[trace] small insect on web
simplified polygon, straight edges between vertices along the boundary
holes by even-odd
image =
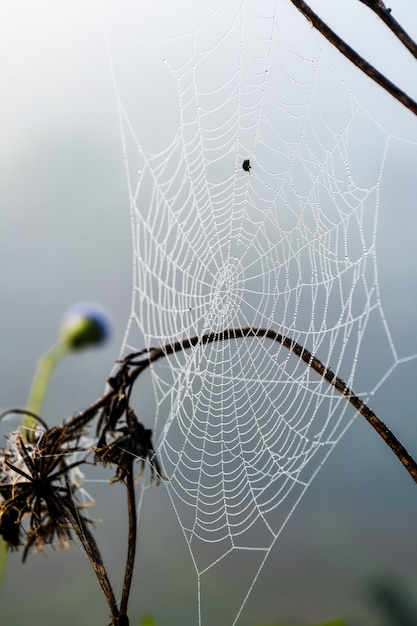
[[[243,171],[250,172],[251,167],[249,159],[245,159],[242,164]]]

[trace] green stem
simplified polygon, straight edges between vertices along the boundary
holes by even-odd
[[[69,351],[68,345],[63,342],[59,342],[42,356],[38,363],[26,407],[28,411],[36,415],[40,415],[52,373],[58,363]],[[36,428],[38,421],[32,416],[27,414],[22,420],[23,437],[30,438],[30,433]]]
[[[0,537],[0,590],[2,589],[4,580],[6,567],[7,563],[7,556],[8,550],[6,542],[4,541],[2,537]]]

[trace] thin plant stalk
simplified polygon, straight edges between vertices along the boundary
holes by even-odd
[[[125,573],[123,585],[119,612],[121,616],[127,615],[127,610],[135,561],[137,537],[137,523],[136,506],[133,473],[133,459],[130,469],[127,473],[125,481],[127,492],[128,514],[129,523],[128,536],[128,546]]]
[[[1,536],[0,545],[0,588],[4,579],[7,562],[7,557],[8,551],[7,544],[3,539]]]
[[[67,344],[63,342],[59,342],[42,356],[38,363],[26,407],[28,412],[24,417],[22,421],[22,433],[25,439],[30,438],[30,434],[36,427],[39,421],[32,416],[34,415],[40,415],[48,388],[52,373],[57,365],[70,351]]]
[[[98,547],[95,540],[86,523],[81,516],[79,516],[76,510],[66,506],[65,509],[66,515],[78,537],[89,560],[96,575],[98,581],[102,589],[110,609],[114,625],[116,622],[114,621],[119,615],[116,599],[110,582]]]

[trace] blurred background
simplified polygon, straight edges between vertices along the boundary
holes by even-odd
[[[1,409],[25,405],[37,358],[55,341],[63,312],[74,302],[91,299],[106,307],[112,319],[114,332],[110,346],[66,360],[56,373],[45,407],[45,418],[50,424],[86,407],[102,393],[106,379],[121,349],[131,310],[133,265],[129,198],[115,95],[103,24],[118,31],[127,26],[123,6],[118,17],[111,2],[3,0],[0,7],[0,287]],[[274,547],[242,614],[240,624],[307,623],[341,616],[354,626],[417,624],[417,576],[416,537],[417,489],[395,458],[364,422],[357,419],[321,469]],[[382,305],[399,358],[417,353],[415,243],[417,220],[416,202],[417,120],[323,43],[326,53],[354,95],[391,137],[382,177],[376,246]],[[68,552],[31,556],[23,566],[17,553],[11,555],[1,599],[0,624],[18,626],[29,624],[106,624],[107,610],[98,585],[77,545]],[[137,572],[131,607],[132,625],[141,613],[153,613],[159,624],[196,624],[197,581],[190,556],[164,486],[146,492],[146,505],[142,508]],[[416,98],[415,65],[370,14],[353,1],[346,3],[346,13],[334,15],[324,1],[311,4],[354,45]],[[417,455],[415,397],[416,359],[397,366],[372,399],[372,406],[413,454]],[[133,73],[141,76],[143,117],[161,120],[161,124],[144,124],[141,140],[147,149],[159,150],[170,127],[163,95],[164,80],[152,56],[125,60],[125,74],[117,76],[128,90]],[[164,3],[133,2],[142,21],[136,32],[155,41],[197,28],[220,3]],[[119,580],[123,572],[125,519],[123,490],[92,482],[90,492],[97,501],[92,517],[103,520],[96,529],[113,577]],[[224,578],[210,577],[204,590],[213,606],[205,624],[221,623],[221,612],[238,585],[239,572],[224,572]],[[404,0],[391,3],[397,19],[417,38],[417,9]],[[294,8],[294,29],[304,23]],[[162,95],[158,98],[145,98],[152,88]],[[374,162],[382,162],[376,146]],[[372,155],[372,146],[366,146],[367,156]],[[372,356],[378,360],[378,343]]]

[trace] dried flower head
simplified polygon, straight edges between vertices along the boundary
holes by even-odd
[[[132,409],[128,407],[125,412],[125,416],[126,424],[115,430],[107,431],[104,436],[105,440],[109,439],[109,443],[105,443],[102,438],[100,447],[96,448],[95,461],[104,465],[111,464],[115,464],[117,467],[116,473],[110,482],[120,481],[124,481],[128,473],[132,471],[133,463],[136,459],[140,459],[140,469],[137,478],[138,481],[141,477],[145,466],[145,461],[149,462],[151,473],[151,484],[154,480],[157,486],[160,482],[162,475],[161,469],[153,447],[152,438],[152,430],[148,429],[140,422]]]
[[[74,481],[72,477],[74,468],[85,462],[86,454],[67,434],[65,425],[38,432],[30,442],[26,441],[20,429],[9,436],[8,447],[0,450],[0,493],[2,500],[0,507],[0,533],[10,548],[15,549],[23,545],[23,560],[25,560],[29,549],[34,546],[40,551],[47,545],[57,542],[60,547],[65,546],[70,539],[74,516],[83,517],[80,510],[84,506],[76,500],[76,494],[79,484],[78,479]],[[74,453],[84,452],[82,459],[74,460]]]

